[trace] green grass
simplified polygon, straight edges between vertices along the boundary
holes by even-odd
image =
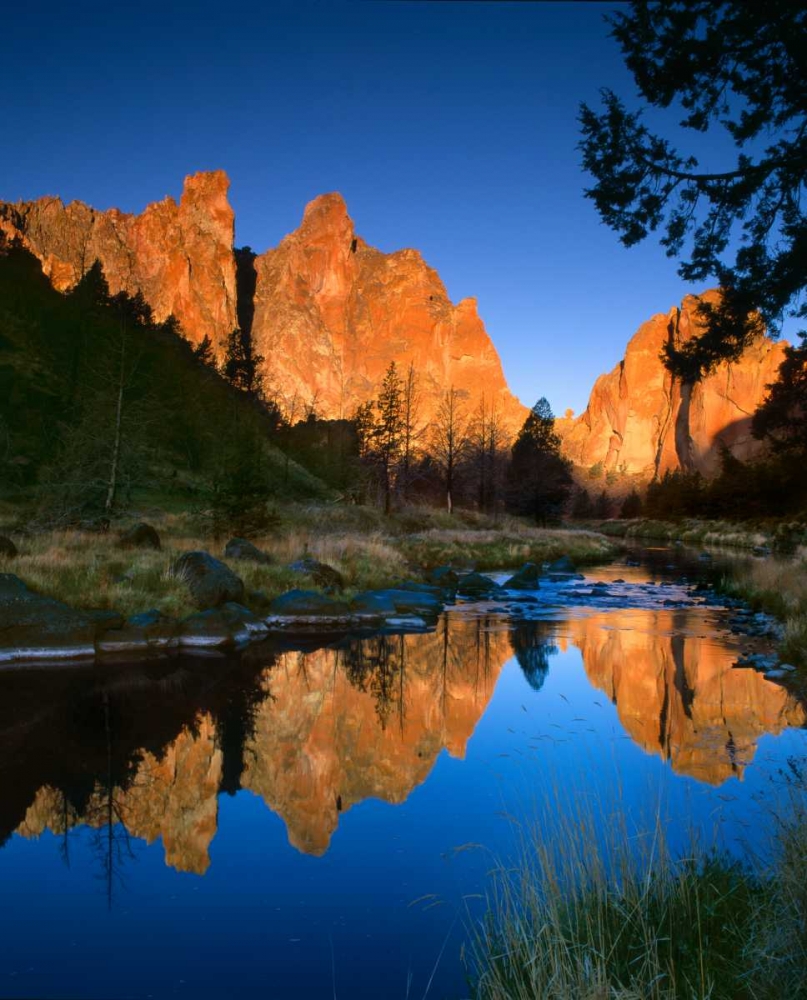
[[[527,833],[517,862],[494,871],[494,888],[485,918],[472,929],[470,976],[475,1000],[769,1000],[807,996],[807,818],[800,794],[789,819],[778,826],[772,861],[765,866],[741,864],[722,853],[694,846],[685,858],[673,858],[666,844],[661,821],[643,839],[628,829],[624,820],[606,821],[605,830],[580,808],[550,834],[543,823]]]

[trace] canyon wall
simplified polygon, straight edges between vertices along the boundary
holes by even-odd
[[[597,378],[586,409],[578,419],[557,421],[564,452],[577,466],[588,468],[600,462],[606,471],[612,470],[640,476],[648,480],[678,468],[711,476],[719,471],[721,450],[724,445],[741,461],[759,456],[764,446],[751,435],[751,418],[767,394],[766,386],[776,380],[786,344],[761,337],[750,344],[738,361],[721,365],[712,373],[690,387],[673,378],[661,362],[661,353],[666,343],[682,344],[703,331],[697,311],[699,296],[686,296],[679,308],[674,308],[667,314],[657,314],[641,326],[628,344],[623,360],[609,373]],[[701,297],[715,302],[718,293],[710,290]]]
[[[441,393],[453,385],[472,405],[485,396],[488,406],[497,406],[506,428],[513,434],[525,420],[526,410],[508,390],[499,358],[479,316],[474,298],[453,305],[438,274],[411,248],[386,255],[357,236],[341,195],[328,193],[308,204],[299,228],[254,261],[257,276],[253,336],[261,353],[271,360],[271,372],[288,393],[297,393],[302,400],[316,399],[318,411],[333,417],[348,416],[359,402],[372,398],[390,361],[395,361],[403,375],[411,362],[420,376],[422,417],[433,416]]]
[[[43,270],[58,290],[67,292],[98,259],[112,294],[141,292],[158,322],[173,314],[191,341],[199,342],[207,335],[221,353],[226,337],[236,325],[236,270],[233,252],[234,214],[227,197],[229,181],[223,170],[186,177],[179,204],[171,197],[150,205],[139,215],[126,214],[114,208],[100,212],[77,200],[65,205],[57,197],[45,197],[32,202],[0,203],[0,232],[10,239],[18,239],[42,262]]]
[[[298,414],[313,403],[322,418],[344,418],[373,396],[390,361],[395,360],[403,374],[411,362],[420,376],[421,419],[425,422],[435,415],[441,393],[454,385],[472,410],[484,396],[487,408],[498,407],[504,429],[513,434],[523,422],[527,411],[508,390],[500,361],[472,298],[453,305],[438,274],[411,248],[387,255],[367,245],[356,233],[340,194],[321,195],[306,207],[301,226],[262,256],[234,249],[234,215],[227,198],[229,180],[223,171],[188,176],[178,205],[170,196],[134,216],[114,209],[99,212],[78,200],[65,205],[55,196],[13,204],[0,202],[0,230],[8,239],[18,239],[41,261],[43,269],[58,290],[69,291],[97,259],[102,265],[111,292],[142,293],[158,322],[173,314],[193,344],[208,336],[221,360],[227,336],[237,326],[251,329],[257,349],[264,357],[269,386],[289,405],[295,399]]]

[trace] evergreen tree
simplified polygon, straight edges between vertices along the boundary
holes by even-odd
[[[513,446],[507,476],[507,497],[509,510],[530,516],[542,524],[560,520],[569,491],[573,484],[569,464],[560,454],[560,438],[554,429],[554,416],[547,400],[541,397],[531,410]]]
[[[212,342],[209,336],[205,335],[201,342],[193,349],[193,357],[199,363],[215,370],[217,366]]]
[[[263,395],[263,377],[262,368],[265,358],[255,350],[251,333],[236,328],[228,337],[222,369],[223,376],[234,386],[253,399],[260,399]]]
[[[625,498],[622,504],[619,515],[621,519],[633,519],[641,516],[643,506],[641,498],[635,487]]]
[[[803,335],[800,346],[788,346],[785,350],[785,358],[780,367],[778,381],[769,386],[769,395],[753,416],[752,430],[755,437],[768,439],[776,451],[803,460],[807,455],[807,335]]]
[[[572,518],[582,520],[590,519],[594,513],[594,506],[589,493],[586,489],[581,488],[576,493],[571,513]]]
[[[398,464],[402,450],[404,425],[403,412],[403,391],[402,382],[398,374],[396,364],[393,360],[387,369],[379,391],[377,403],[377,419],[373,428],[374,450],[381,473],[385,513],[389,514],[391,510],[391,502]]]
[[[601,520],[610,519],[612,512],[612,504],[607,494],[604,490],[600,492],[594,505],[594,517]]]

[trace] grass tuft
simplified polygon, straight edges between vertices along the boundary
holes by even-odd
[[[693,847],[687,857],[672,857],[659,821],[646,837],[630,836],[624,819],[606,823],[606,830],[579,810],[550,836],[545,825],[538,825],[525,837],[517,865],[496,869],[488,913],[472,932],[471,979],[475,1000],[718,1000],[762,1000],[807,996],[807,891],[803,875],[807,861],[807,819],[802,806],[778,829],[773,861],[766,870],[754,869],[718,852]]]

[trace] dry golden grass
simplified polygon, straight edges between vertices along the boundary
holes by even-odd
[[[750,563],[740,577],[722,580],[721,588],[724,592],[748,601],[754,607],[774,614],[785,623],[785,637],[780,650],[782,656],[793,663],[807,665],[807,555],[802,547],[797,552],[796,557],[789,561],[770,559]]]
[[[228,561],[244,581],[247,593],[260,590],[268,599],[294,587],[317,589],[309,576],[289,570],[288,565],[306,555],[331,566],[343,575],[348,592],[385,587],[404,578],[418,577],[423,569],[449,562],[485,569],[517,567],[527,560],[540,561],[566,554],[581,562],[603,561],[614,554],[613,544],[591,532],[546,531],[505,518],[494,529],[492,519],[474,515],[452,518],[440,511],[409,509],[389,518],[372,508],[309,505],[285,508],[280,528],[251,540],[274,559],[266,566],[239,560]],[[161,536],[162,550],[121,550],[117,543],[117,532],[51,531],[14,536],[20,553],[14,560],[0,561],[0,571],[13,572],[33,589],[79,607],[115,610],[127,615],[154,607],[175,617],[193,611],[184,585],[169,570],[181,552],[202,549],[222,558],[225,539],[213,540],[189,514],[149,514],[148,519]]]

